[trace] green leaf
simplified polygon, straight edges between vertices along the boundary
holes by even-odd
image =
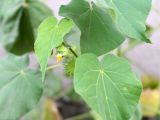
[[[74,25],[72,21],[67,19],[62,19],[59,23],[56,18],[52,17],[51,17],[44,20],[39,27],[37,41],[36,39],[35,46],[35,52],[38,58],[41,68],[41,69],[43,76],[42,76],[44,79],[47,63],[51,54],[51,51],[55,48],[61,45],[63,41],[64,36],[70,31],[73,26]]]
[[[21,6],[22,2],[21,3],[17,1],[12,1],[11,3],[11,0],[9,1],[3,1],[1,5],[0,6],[1,9],[0,14],[1,21],[0,22],[0,31],[1,35],[0,42],[2,42],[4,45],[13,43],[15,39],[18,35],[18,26],[20,22],[20,19],[22,14],[21,10]]]
[[[116,16],[115,17],[116,24],[119,30],[122,33],[128,37],[130,37],[136,39],[140,39],[147,42],[151,42],[150,41],[146,36],[145,33],[146,29],[145,22],[149,13],[151,6],[152,0],[95,0],[99,5],[105,7],[103,8],[108,8],[112,9],[115,13]]]
[[[81,35],[80,31],[77,26],[74,26],[72,30],[71,29],[70,33],[65,36],[65,40],[67,43],[68,44],[72,46],[74,46],[78,48],[79,50],[80,46],[80,33]]]
[[[142,120],[142,112],[140,104],[139,104],[136,109],[135,113],[133,115],[130,120]]]
[[[7,120],[16,120],[18,119],[26,113],[28,112],[35,107],[39,100],[42,94],[42,90],[43,86],[41,79],[41,75],[40,72],[27,69],[27,67],[29,63],[28,57],[27,56],[17,57],[12,55],[8,55],[7,57],[1,59],[0,62],[0,73],[1,71],[0,78],[0,119]]]
[[[124,39],[122,36],[138,39],[148,42],[150,42],[150,41],[145,34],[146,27],[145,26],[145,22],[150,10],[151,6],[151,0],[139,0],[141,1],[133,0],[127,0],[123,1],[119,0],[94,0],[91,2],[87,2],[87,0],[72,0],[69,5],[63,6],[61,7],[60,11],[60,15],[73,19],[77,26],[80,28],[81,32],[81,49],[82,53],[86,53],[90,52],[95,54],[97,55],[101,55],[110,51],[114,49],[120,45],[123,41]]]
[[[59,96],[63,90],[63,82],[61,78],[57,75],[54,74],[53,71],[47,71],[46,74],[46,76],[44,84],[44,91],[43,95],[46,97],[50,98],[57,99],[57,95],[59,98]]]
[[[41,0],[28,0],[28,10],[27,8],[29,15],[30,13],[30,20],[32,24],[33,30],[34,28],[34,32],[37,36],[38,29],[37,29],[42,21],[48,17],[52,16],[53,14],[51,10],[52,9],[50,9],[42,2],[39,1]]]
[[[91,52],[97,54],[95,55],[100,55],[110,51],[114,49],[120,45],[123,41],[124,39],[120,33],[116,28],[112,20],[111,16],[107,13],[107,9],[104,10],[94,4],[91,7],[89,3],[84,0],[72,0],[72,1],[70,4],[66,6],[62,6],[60,11],[60,15],[73,19],[77,26],[80,28],[81,32],[81,49],[82,53]]]
[[[74,84],[76,92],[81,95],[91,108],[95,110],[102,118],[104,120],[127,120],[131,117],[135,110],[138,103],[142,88],[141,83],[135,76],[131,69],[131,68],[128,62],[122,58],[116,57],[112,55],[106,55],[103,59],[99,61],[94,54],[84,54],[77,59],[75,68],[74,79]]]
[[[9,49],[9,51],[18,55],[21,55],[27,52],[33,51],[34,45],[34,35],[32,26],[29,18],[29,14],[27,10],[28,9],[24,9],[21,16],[19,25],[18,29],[17,34],[18,35],[16,39],[14,38],[13,37],[14,41],[13,42],[15,43],[7,44],[6,47],[8,51]]]
[[[42,3],[37,0],[25,0],[27,1],[21,0],[6,0],[8,1],[3,1],[1,5],[0,6],[1,7],[0,12],[0,33],[1,37],[0,42],[4,44],[2,45],[5,45],[7,50],[15,54],[20,55],[21,55],[27,52],[33,51],[34,45],[35,36],[39,25],[44,19],[45,18],[52,15],[51,11]]]

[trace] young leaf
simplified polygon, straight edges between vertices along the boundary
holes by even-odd
[[[35,43],[35,52],[38,58],[39,62],[41,66],[41,70],[43,75],[42,77],[44,78],[46,68],[48,60],[51,54],[52,49],[57,47],[61,45],[63,41],[63,37],[70,31],[73,26],[74,25],[72,21],[67,19],[62,19],[59,23],[56,18],[52,17],[45,19],[44,21],[40,26],[38,31],[38,35],[37,39]]]
[[[0,119],[7,120],[16,120],[20,118],[23,115],[28,112],[35,107],[40,98],[42,94],[42,90],[43,86],[41,79],[41,75],[40,72],[27,69],[28,63],[28,57],[25,56],[21,57],[17,57],[12,55],[8,55],[8,56],[0,60],[0,106]]]
[[[92,109],[94,109],[102,118],[102,120],[127,120],[131,117],[135,110],[138,103],[141,92],[141,84],[139,80],[137,80],[137,79],[133,73],[129,64],[127,61],[121,58],[110,55],[105,56],[101,61],[98,60],[94,54],[84,54],[77,59],[75,68],[74,79],[74,84],[76,92],[79,93]]]
[[[145,32],[146,28],[145,26],[145,22],[149,13],[151,6],[152,0],[93,0],[96,1],[100,6],[104,6],[106,8],[110,8],[114,10],[116,15],[115,21],[118,28],[121,32],[122,33],[127,36],[136,39],[140,39],[146,42],[150,42],[150,40],[146,37]]]
[[[112,20],[111,16],[107,13],[107,9],[102,9],[94,4],[90,6],[89,3],[84,0],[72,0],[72,1],[69,5],[65,6],[62,6],[60,11],[60,15],[73,19],[74,21],[80,29],[81,31],[81,39],[80,43],[81,45],[81,49],[82,53],[90,52],[96,54],[96,55],[100,55],[110,51],[114,49],[120,45],[124,40],[124,39],[120,33],[116,28]]]

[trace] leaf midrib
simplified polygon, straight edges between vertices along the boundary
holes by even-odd
[[[17,73],[11,78],[9,79],[11,80],[7,80],[9,81],[5,83],[0,89],[1,90],[5,88],[12,83],[19,80],[18,78],[22,77],[22,76],[26,79],[24,80],[28,82],[26,78],[26,75],[23,75],[19,72]],[[26,73],[25,72],[25,74],[26,74]]]

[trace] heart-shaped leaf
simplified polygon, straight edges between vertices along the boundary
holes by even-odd
[[[59,23],[56,18],[52,17],[45,19],[40,26],[38,31],[38,35],[37,39],[35,43],[35,52],[38,58],[39,62],[40,63],[43,76],[42,77],[44,78],[45,73],[48,60],[51,54],[51,50],[52,52],[53,48],[55,48],[61,45],[63,41],[63,37],[70,31],[73,26],[74,25],[72,21],[67,19],[62,19]]]
[[[129,120],[129,119],[135,111],[136,107],[138,103],[141,92],[141,82],[137,79],[132,71],[130,66],[127,61],[121,58],[110,55],[105,56],[101,61],[98,60],[95,55],[91,54],[84,54],[77,59],[75,68],[74,79],[74,84],[76,92],[79,93],[92,109],[94,109],[102,118],[102,120]]]
[[[28,112],[35,107],[40,98],[42,94],[42,91],[43,85],[41,80],[41,76],[40,72],[27,69],[28,63],[28,57],[25,56],[21,57],[16,57],[12,55],[10,55],[0,60],[0,106],[0,119],[3,120],[17,120],[23,115]]]
[[[101,55],[110,51],[114,49],[120,45],[124,40],[123,36],[142,40],[147,42],[151,41],[146,37],[145,32],[146,28],[145,25],[145,21],[149,13],[151,6],[151,0],[139,0],[141,1],[135,0],[94,0],[90,2],[86,2],[90,0],[72,0],[68,5],[64,6],[61,7],[60,11],[60,15],[71,18],[81,30],[81,49],[82,53],[93,53],[97,55]]]
[[[116,28],[113,22],[111,17],[107,12],[107,10],[104,10],[94,4],[90,6],[90,4],[84,0],[72,0],[72,1],[69,5],[61,7],[60,14],[63,16],[68,17],[74,20],[74,21],[80,29],[81,31],[81,39],[80,43],[81,45],[81,49],[82,53],[91,52],[97,55],[100,55],[110,51],[114,49],[120,45],[124,40],[124,39],[120,33]]]

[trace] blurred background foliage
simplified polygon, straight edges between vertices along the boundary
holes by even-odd
[[[43,96],[37,107],[26,115],[21,118],[21,120],[82,120],[100,120],[99,116],[95,114],[95,112],[90,110],[81,98],[80,96],[75,93],[73,86],[73,75],[75,59],[72,54],[67,54],[67,56],[63,59],[58,68],[52,69],[47,72],[46,76]],[[4,48],[7,54],[7,51],[17,55],[20,55],[28,53],[32,53],[34,49],[34,42],[36,37],[37,31],[38,26],[43,20],[49,16],[54,15],[51,9],[46,5],[47,1],[43,0],[43,2],[38,0],[13,0],[15,1],[7,0],[1,0],[0,7],[0,42]],[[144,71],[140,68],[139,68],[139,64],[135,63],[127,56],[128,52],[140,45],[145,44],[137,40],[133,40],[128,40],[117,49],[113,53],[126,58],[137,68],[141,69],[140,75],[137,71],[139,77],[142,81],[143,87],[143,92],[141,96],[140,103],[131,120],[142,120],[140,119],[149,120],[160,120],[160,77],[156,76],[149,72]],[[69,48],[70,46],[78,53],[80,53],[79,40],[80,36],[80,32],[76,27],[65,37],[66,43],[67,41]],[[147,33],[151,36],[156,29],[160,29],[158,27],[154,28],[147,24]],[[63,49],[63,46],[60,47],[57,52],[62,53],[68,52]],[[54,65],[56,62],[55,58],[51,58],[50,65]],[[35,62],[32,56],[31,58],[31,62]],[[160,10],[155,9],[159,12],[159,19],[160,17]],[[36,63],[35,68],[40,68]],[[160,68],[156,68],[157,72]],[[152,10],[155,10],[154,6]],[[60,66],[64,64],[64,67]],[[54,5],[54,0],[52,2]]]

